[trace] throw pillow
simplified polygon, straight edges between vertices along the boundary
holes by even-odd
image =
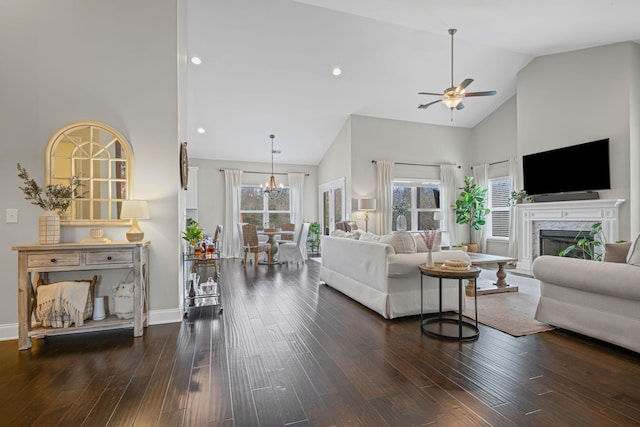
[[[627,264],[630,264],[636,266],[640,266],[640,234],[631,245],[626,260]]]
[[[373,233],[367,232],[363,232],[365,233],[362,233],[359,239],[360,240],[362,241],[379,242],[382,236],[377,235]]]
[[[340,229],[337,229],[331,232],[331,234],[332,237],[341,237],[339,238],[345,237],[346,233],[345,231]]]
[[[412,236],[409,232],[403,231],[397,231],[392,234],[383,236],[380,240],[381,243],[385,243],[391,245],[394,249],[397,254],[406,253],[416,253],[416,243]]]
[[[625,242],[623,243],[605,243],[603,261],[608,262],[621,263],[625,263],[628,254],[631,246],[631,242]]]
[[[364,234],[364,231],[356,229],[351,232],[346,233],[345,238],[350,238],[355,240],[359,240],[361,235]]]

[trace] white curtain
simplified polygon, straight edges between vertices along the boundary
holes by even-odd
[[[509,213],[509,233],[508,256],[517,259],[518,255],[517,235],[518,229],[518,218],[516,205],[514,204],[510,206]],[[509,158],[509,169],[510,191],[517,191],[521,189],[519,169],[519,164],[516,156]]]
[[[303,205],[304,199],[304,189],[305,173],[288,173],[288,180],[290,195],[290,217],[291,223],[301,226],[304,219]]]
[[[456,185],[456,172],[457,166],[450,164],[442,164],[440,167],[440,177],[442,189],[441,192],[441,209],[443,218],[440,222],[440,226],[443,231],[448,231],[450,236],[449,240],[451,245],[455,245],[459,244],[456,235],[456,229],[455,214],[453,213],[452,206],[455,202],[458,193]]]
[[[393,192],[393,174],[394,162],[387,160],[377,160],[376,163],[376,233],[380,235],[390,234],[392,229],[392,214]]]
[[[223,236],[222,252],[221,256],[228,258],[237,258],[242,255],[242,251],[237,224],[239,223],[240,213],[240,196],[242,180],[242,171],[234,169],[224,169],[225,179],[225,213],[224,226],[225,232]]]
[[[488,189],[488,171],[489,167],[488,163],[484,163],[477,165],[473,166],[473,182],[477,185],[486,190]],[[485,247],[485,243],[487,231],[485,226],[481,226],[480,230],[471,229],[471,242],[478,243],[479,252],[483,254]],[[488,201],[485,201],[485,208],[487,207]]]

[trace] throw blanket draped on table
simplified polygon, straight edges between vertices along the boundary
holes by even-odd
[[[59,328],[62,327],[68,327],[72,324],[78,326],[82,326],[84,322],[84,313],[89,291],[90,282],[65,281],[37,287],[37,297],[36,318],[42,322],[42,326]]]

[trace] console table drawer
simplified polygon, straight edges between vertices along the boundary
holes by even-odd
[[[79,252],[56,252],[54,253],[29,254],[27,264],[29,268],[34,268],[50,266],[61,266],[65,267],[70,266],[79,266],[80,264],[81,256]]]
[[[86,265],[98,265],[121,264],[133,264],[133,252],[129,250],[125,251],[120,251],[105,251],[87,252],[85,255],[85,261]]]

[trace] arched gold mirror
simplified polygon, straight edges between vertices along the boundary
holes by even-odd
[[[130,145],[118,131],[109,126],[97,122],[83,121],[69,124],[58,130],[49,141],[46,151],[45,180],[46,184],[68,184],[71,176],[78,176],[82,185],[79,190],[80,196],[73,200],[65,215],[61,215],[61,225],[123,225],[130,220],[120,220],[120,212],[122,201],[128,199],[132,188],[133,166],[133,155]]]

